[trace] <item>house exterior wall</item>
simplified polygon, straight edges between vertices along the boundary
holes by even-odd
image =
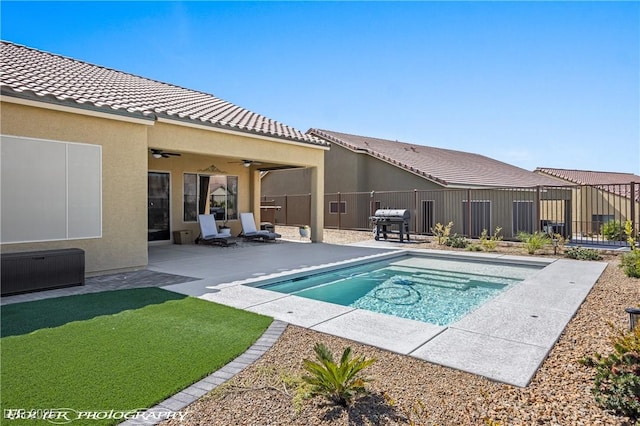
[[[325,169],[324,180],[326,196],[323,205],[325,226],[331,227],[338,226],[338,219],[341,227],[362,227],[362,223],[367,220],[374,206],[368,199],[364,200],[358,197],[351,199],[346,198],[339,201],[351,212],[359,212],[357,216],[346,215],[339,218],[335,211],[331,211],[330,202],[338,202],[333,194],[378,191],[429,190],[441,189],[441,186],[426,179],[366,154],[356,152],[334,143],[329,151],[325,151]],[[270,172],[262,178],[262,194],[270,196],[310,194],[311,171],[307,169],[297,169]],[[302,218],[306,216],[306,203],[296,204],[293,197],[287,214],[288,222],[301,224],[305,219],[299,219],[296,223],[294,218]],[[279,198],[277,204],[283,204]]]
[[[147,197],[147,161],[148,153],[146,140],[148,126],[144,125],[46,109],[6,102],[1,102],[1,134],[59,141],[102,145],[102,238],[23,243],[1,244],[1,252],[70,248],[80,248],[85,250],[86,273],[137,268],[147,265],[147,222],[146,213]],[[48,212],[42,211],[43,217]],[[42,190],[46,189],[45,181]]]
[[[67,248],[80,248],[85,250],[86,274],[93,274],[142,268],[148,264],[148,171],[168,172],[171,177],[170,231],[189,229],[196,236],[199,232],[199,225],[194,222],[183,222],[183,198],[184,172],[197,173],[208,168],[213,164],[225,173],[202,172],[205,174],[224,174],[238,176],[238,212],[252,211],[259,218],[260,189],[258,171],[233,162],[244,159],[307,167],[311,170],[313,199],[311,215],[315,221],[312,225],[312,241],[322,241],[322,202],[317,200],[323,193],[323,180],[316,177],[324,174],[324,148],[254,135],[246,135],[184,123],[138,120],[43,104],[30,105],[20,101],[3,101],[0,109],[1,131],[3,135],[34,138],[54,141],[100,145],[102,150],[102,237],[96,238],[19,243],[4,243],[0,245],[0,252],[24,251]],[[156,159],[150,155],[149,148],[155,148],[183,153],[180,157]],[[231,221],[230,225],[234,234],[240,233],[240,221]]]
[[[172,229],[190,229],[196,236],[199,232],[199,225],[195,223],[184,223],[183,218],[183,173],[221,174],[238,176],[238,212],[253,212],[257,222],[260,216],[260,201],[261,190],[257,176],[259,172],[251,168],[246,168],[240,162],[243,158],[259,162],[271,162],[276,161],[280,164],[303,166],[309,176],[309,184],[307,193],[311,193],[311,177],[314,170],[321,175],[324,173],[324,150],[300,144],[288,143],[273,139],[220,132],[195,126],[186,126],[169,123],[158,123],[149,130],[149,147],[182,153],[181,157],[155,159],[150,156],[148,169],[160,171],[164,168],[171,172],[171,188],[172,192],[171,219]],[[322,227],[312,223],[312,241],[322,241]],[[227,223],[231,228],[232,234],[237,235],[242,231],[239,219]],[[225,173],[202,172],[213,164]],[[316,208],[314,214],[322,219],[322,211]],[[313,189],[318,193],[317,183]]]
[[[379,191],[387,191],[410,190],[416,189],[423,190],[441,189],[442,185],[437,184],[422,177],[399,167],[370,156],[359,154],[362,173],[357,184],[357,191],[366,192],[374,190]]]

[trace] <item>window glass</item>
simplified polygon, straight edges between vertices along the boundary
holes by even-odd
[[[345,214],[346,212],[346,203],[345,201],[337,202],[334,201],[330,202],[330,213],[332,214],[336,214],[340,213],[341,214]]]
[[[184,210],[183,219],[186,222],[192,222],[196,221],[197,217],[197,174],[184,174],[184,186],[183,191],[184,195],[184,199],[183,212]]]
[[[238,216],[237,208],[238,188],[238,176],[214,175],[216,176],[189,174],[185,174],[183,191],[184,195],[184,222],[196,221],[198,214],[212,214],[217,221],[237,220]]]

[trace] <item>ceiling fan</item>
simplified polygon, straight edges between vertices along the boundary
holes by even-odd
[[[177,153],[170,152],[166,152],[162,150],[158,149],[150,149],[151,153],[154,158],[168,158],[171,156],[181,156],[181,154]]]
[[[242,161],[230,162],[228,163],[231,164],[242,164],[243,166],[248,168],[249,167],[253,165],[260,165],[263,163],[250,160],[240,160]]]

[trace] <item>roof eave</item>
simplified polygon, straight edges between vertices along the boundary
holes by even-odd
[[[267,133],[254,131],[233,126],[228,126],[208,121],[203,121],[177,117],[165,114],[157,114],[157,121],[166,123],[182,125],[189,127],[234,134],[238,134],[262,139],[266,139],[274,141],[306,146],[318,149],[329,150],[330,148],[328,144],[315,144],[311,142],[295,138],[278,135],[272,135]]]
[[[60,99],[53,95],[39,95],[31,91],[16,91],[7,85],[2,85],[0,89],[1,96],[39,103],[74,109],[122,117],[126,117],[138,120],[142,120],[151,122],[155,122],[155,115],[150,113],[145,113],[138,111],[131,111],[123,109],[115,109],[108,106],[98,106],[92,103],[80,103],[72,99]]]

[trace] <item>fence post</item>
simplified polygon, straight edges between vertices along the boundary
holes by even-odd
[[[413,207],[413,215],[412,213],[413,219],[413,230],[414,234],[417,234],[417,211],[418,199],[417,201],[418,195],[418,190],[414,188]]]
[[[633,236],[637,238],[638,235],[640,235],[638,228],[638,223],[636,220],[636,184],[632,181],[630,184],[630,190],[631,210],[630,212],[632,228],[635,231]]]
[[[337,194],[337,204],[338,222],[338,230],[341,230],[341,194],[339,191]]]
[[[471,190],[467,188],[467,216],[465,219],[467,223],[467,237],[470,237],[472,232],[472,215],[471,210],[472,212],[471,194]]]
[[[535,232],[543,230],[540,228],[541,224],[540,218],[541,216],[541,187],[539,184],[537,187],[536,185],[535,203],[536,207],[535,216],[535,225],[534,229],[537,231]]]

